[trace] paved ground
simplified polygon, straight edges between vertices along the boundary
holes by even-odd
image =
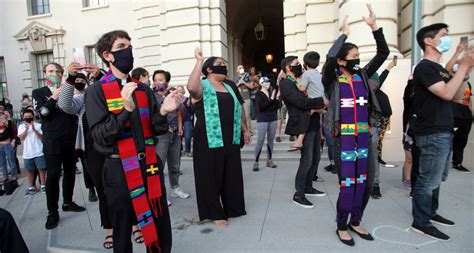
[[[247,216],[230,220],[230,227],[224,230],[216,228],[213,224],[198,222],[192,165],[188,160],[182,163],[181,187],[192,195],[188,200],[172,199],[173,204],[171,208],[173,231],[173,252],[345,252],[349,250],[353,252],[474,252],[474,219],[473,211],[474,207],[473,174],[466,174],[451,170],[448,181],[442,185],[439,213],[457,222],[455,227],[439,228],[453,238],[450,242],[439,242],[414,233],[407,229],[411,223],[411,203],[407,192],[401,185],[401,168],[382,168],[381,175],[382,199],[370,201],[362,224],[373,234],[376,240],[371,243],[355,237],[356,246],[352,249],[339,242],[335,234],[335,204],[338,192],[336,176],[321,169],[327,164],[327,158],[323,158],[319,172],[325,182],[315,184],[316,188],[328,192],[327,196],[310,198],[317,206],[313,209],[304,209],[293,204],[291,200],[294,189],[294,176],[298,162],[293,159],[284,158],[278,162],[278,169],[263,168],[260,172],[251,172],[252,162],[247,161],[243,162]],[[44,229],[46,213],[45,194],[37,194],[28,198],[23,197],[26,186],[25,181],[21,180],[21,187],[11,196],[0,197],[0,206],[12,212],[21,230],[31,252],[111,252],[103,249],[102,244],[105,234],[101,228],[97,202],[93,203],[88,202],[82,175],[77,175],[74,199],[78,204],[87,206],[88,211],[81,213],[60,213],[61,219],[57,229],[50,231]],[[135,252],[145,252],[144,245],[134,244]],[[287,147],[285,143],[279,145],[280,150]],[[394,162],[400,166],[402,162]],[[473,154],[466,151],[466,155]]]

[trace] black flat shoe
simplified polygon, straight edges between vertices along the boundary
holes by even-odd
[[[370,233],[366,234],[363,234],[356,231],[352,226],[353,225],[348,225],[349,229],[357,234],[363,239],[370,241],[373,241],[374,239],[371,235]]]
[[[344,240],[341,238],[339,234],[339,230],[336,230],[336,233],[340,241],[344,244],[348,246],[354,246],[355,244],[354,240],[352,239],[348,240]]]

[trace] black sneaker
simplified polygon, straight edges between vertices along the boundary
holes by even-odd
[[[71,211],[72,212],[82,212],[86,210],[87,209],[83,207],[78,205],[74,202],[69,203],[71,204],[63,204],[62,206],[62,210],[65,212]]]
[[[276,142],[280,143],[282,141],[281,138],[282,137],[276,137],[275,143]]]
[[[59,220],[59,215],[57,214],[49,214],[47,217],[47,221],[45,225],[45,227],[48,231],[49,230],[56,228],[58,224]]]
[[[378,161],[379,159],[379,164],[385,166],[387,163],[379,157],[379,158]]]
[[[429,220],[433,223],[440,224],[438,225],[450,226],[454,226],[455,224],[454,222],[443,217],[439,215],[435,215]]]
[[[383,196],[381,196],[380,188],[378,184],[374,184],[373,189],[371,195],[372,198],[375,199],[379,199]]]
[[[453,169],[455,169],[461,172],[470,173],[471,173],[471,171],[463,166],[464,165],[459,164],[461,165],[453,165]]]
[[[438,230],[437,228],[433,226],[423,227],[412,224],[411,229],[416,232],[427,236],[431,238],[443,241],[450,241],[450,237],[447,235]]]
[[[289,140],[293,142],[294,140],[295,142],[295,136],[290,136]]]
[[[331,164],[328,165],[323,168],[328,172],[332,171],[333,167],[333,165]]]
[[[95,191],[93,188],[89,190],[89,201],[92,202],[96,202],[98,199]]]
[[[296,194],[293,198],[293,203],[304,208],[314,208],[314,205],[308,200],[307,200],[305,196],[296,196]]]
[[[313,188],[311,190],[305,191],[305,195],[308,196],[315,196],[319,197],[326,196],[326,193]]]

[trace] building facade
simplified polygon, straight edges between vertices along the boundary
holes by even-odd
[[[267,73],[278,70],[280,60],[286,55],[293,54],[302,58],[305,52],[312,50],[319,52],[323,60],[326,53],[339,33],[340,22],[345,16],[349,15],[351,32],[348,40],[359,46],[362,61],[368,61],[375,51],[375,43],[361,16],[368,15],[365,2],[371,3],[377,15],[379,27],[383,27],[392,55],[398,55],[399,65],[391,73],[384,88],[393,101],[400,101],[410,69],[411,37],[411,16],[412,0],[198,0],[1,0],[0,5],[1,30],[0,57],[0,100],[7,96],[18,109],[21,94],[43,85],[42,67],[46,62],[54,61],[66,66],[73,61],[72,48],[83,48],[88,62],[104,67],[94,49],[95,43],[102,34],[115,29],[126,30],[130,34],[134,48],[135,66],[145,68],[150,72],[161,68],[172,72],[172,85],[185,84],[195,62],[193,52],[195,47],[201,47],[205,56],[220,56],[227,60],[231,76],[239,63],[248,67],[253,65]],[[451,56],[461,36],[474,37],[474,0],[425,0],[423,4],[422,24],[441,22],[448,23],[454,44],[447,56]],[[401,119],[401,103],[392,103],[394,107],[394,118]],[[393,124],[392,132],[401,131],[401,124]],[[257,29],[257,23],[263,24]]]

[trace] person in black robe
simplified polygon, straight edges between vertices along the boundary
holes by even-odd
[[[150,179],[145,163],[149,154],[146,150],[144,131],[142,124],[146,121],[139,115],[142,109],[149,110],[150,124],[147,130],[157,135],[165,133],[168,129],[166,121],[166,114],[177,109],[182,97],[175,92],[170,94],[164,101],[160,108],[158,108],[153,92],[147,85],[140,83],[136,80],[131,80],[128,74],[133,69],[133,58],[129,35],[124,31],[113,31],[102,35],[97,44],[97,53],[110,69],[100,81],[88,88],[85,96],[86,114],[95,149],[106,156],[103,172],[104,189],[109,209],[111,222],[113,227],[114,252],[132,252],[133,249],[130,238],[133,222],[135,218],[136,203],[132,201],[131,193],[127,184],[131,178],[126,177],[121,159],[118,141],[124,139],[123,133],[131,134],[136,148],[138,161],[145,188],[146,195],[156,190],[161,191],[161,197],[157,200],[147,199],[148,205],[160,208],[157,215],[155,207],[146,221],[152,218],[152,230],[149,235],[141,226],[148,252],[171,252],[172,240],[171,227],[163,176],[163,164],[161,159],[157,158],[159,179],[158,184],[148,184],[146,179]],[[118,113],[112,113],[109,109],[104,92],[103,85],[118,82],[122,104]],[[137,107],[144,101],[139,100],[137,91],[144,92],[148,101],[148,108]],[[158,235],[156,240],[149,242],[150,234]]]
[[[204,62],[201,50],[197,48],[194,53],[197,61],[188,81],[187,87],[195,106],[196,120],[194,131],[193,152],[193,158],[196,192],[199,215],[200,220],[213,220],[218,227],[223,228],[228,226],[227,218],[241,216],[246,214],[245,210],[240,142],[236,144],[233,139],[234,127],[236,117],[240,116],[240,129],[243,133],[245,143],[251,143],[251,136],[245,120],[245,113],[242,109],[241,115],[235,115],[235,108],[234,94],[240,105],[244,103],[236,85],[231,81],[227,80],[227,69],[223,59],[218,57],[210,57]],[[202,73],[206,77],[216,94],[218,106],[218,110],[223,143],[222,147],[210,148],[206,128],[205,115],[206,107],[203,94],[203,85],[200,78]]]

